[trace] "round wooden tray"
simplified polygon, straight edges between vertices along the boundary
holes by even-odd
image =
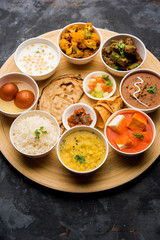
[[[159,110],[151,114],[150,115],[156,125],[157,135],[154,144],[145,153],[133,158],[129,158],[119,155],[109,147],[109,155],[105,164],[97,171],[91,175],[81,176],[74,175],[64,168],[59,161],[56,154],[56,149],[53,149],[46,157],[38,159],[30,159],[23,156],[16,151],[11,144],[9,138],[9,129],[13,120],[2,115],[0,117],[0,148],[3,154],[6,158],[17,170],[30,179],[44,186],[61,191],[83,193],[100,191],[110,189],[121,185],[135,178],[143,172],[156,160],[159,155],[160,151],[157,147],[160,136],[160,126],[159,122],[160,116],[160,108]],[[68,63],[62,55],[60,65],[59,65],[54,76],[55,77],[65,74],[80,74],[84,78],[89,73],[97,70],[106,71],[101,61],[99,53],[92,62],[83,66],[78,66]],[[141,68],[145,68],[152,69],[160,73],[160,62],[147,50],[147,57],[145,62]],[[14,53],[3,65],[0,71],[0,75],[2,75],[11,72],[19,72],[14,61]],[[40,36],[49,39],[56,43],[59,30],[56,30]],[[117,33],[100,29],[99,29],[102,35],[103,41],[107,38]],[[80,101],[93,105],[93,103],[85,94]],[[118,94],[119,85],[121,78],[115,77],[117,84],[117,92],[114,94]],[[40,90],[48,82],[43,81],[38,83]]]

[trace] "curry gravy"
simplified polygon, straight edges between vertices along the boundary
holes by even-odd
[[[126,101],[129,104],[134,107],[142,109],[151,109],[160,105],[160,78],[157,76],[153,74],[146,72],[137,72],[139,73],[134,73],[126,78],[123,83],[121,89],[123,97]],[[140,77],[143,81],[143,83],[141,83],[137,84],[137,86],[133,85],[137,82],[139,82],[139,79],[136,77]],[[140,91],[135,94],[135,96],[139,99],[137,100],[134,96],[134,93],[138,90],[138,86],[140,89]]]

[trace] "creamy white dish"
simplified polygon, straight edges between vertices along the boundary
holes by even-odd
[[[26,73],[32,75],[39,75],[44,74],[52,70],[56,67],[58,61],[58,57],[56,51],[50,46],[46,44],[39,43],[35,43],[27,46],[21,51],[18,57],[18,64],[21,70]]]

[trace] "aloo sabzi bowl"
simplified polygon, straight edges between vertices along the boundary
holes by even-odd
[[[65,33],[67,33],[67,29],[68,29],[73,26],[73,25],[79,27],[77,28],[84,29],[86,24],[87,23],[81,22],[77,22],[70,24],[64,27],[60,32],[57,39],[57,44],[60,50],[60,51],[65,58],[65,59],[71,63],[78,65],[82,65],[88,63],[93,60],[99,51],[102,43],[102,38],[100,33],[96,27],[92,26],[93,27],[93,31],[94,35],[96,34],[98,36],[99,40],[98,39],[99,43],[98,46],[94,52],[94,53],[90,55],[90,54],[83,58],[81,57],[72,57],[65,53],[64,50],[61,49],[60,45],[60,41]],[[77,47],[77,45],[72,48],[76,49],[73,51],[76,51]],[[70,37],[69,35],[68,40]],[[65,42],[64,44],[66,44]]]

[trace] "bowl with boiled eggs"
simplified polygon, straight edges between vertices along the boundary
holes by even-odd
[[[15,118],[21,114],[25,112],[34,108],[38,100],[39,94],[39,89],[37,83],[31,77],[27,75],[22,73],[15,72],[13,73],[9,73],[4,75],[0,77],[0,112],[6,116]]]

